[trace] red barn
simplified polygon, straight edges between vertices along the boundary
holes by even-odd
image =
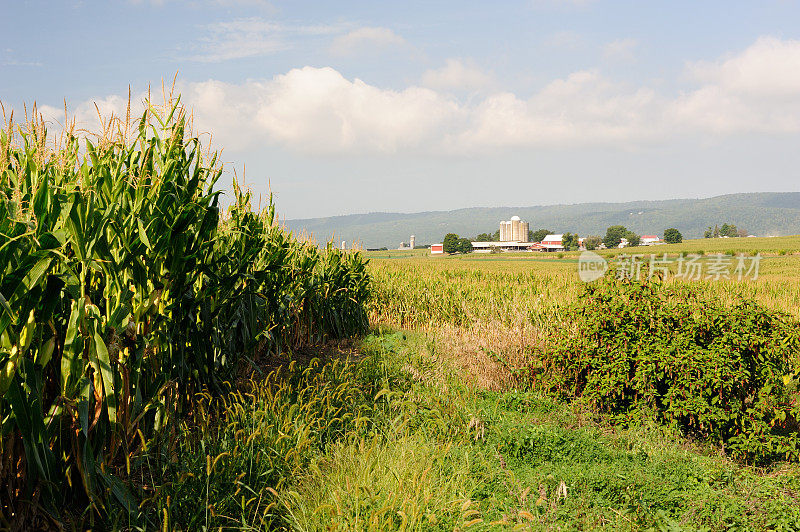
[[[431,248],[431,254],[443,254],[443,244],[432,244],[430,250]]]

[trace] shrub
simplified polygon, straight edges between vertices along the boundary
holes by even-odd
[[[796,389],[797,353],[800,348],[800,327],[786,315],[763,308],[750,301],[743,301],[732,308],[724,307],[690,287],[671,289],[656,283],[613,280],[609,278],[595,285],[587,285],[580,301],[566,313],[568,326],[542,351],[541,361],[532,368],[533,383],[553,394],[563,397],[581,397],[619,421],[629,422],[641,416],[652,416],[658,421],[678,427],[685,433],[721,444],[734,457],[762,462],[781,457],[796,460],[800,457],[800,437],[797,420],[800,414]]]

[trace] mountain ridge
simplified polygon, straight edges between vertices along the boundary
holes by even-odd
[[[418,244],[440,242],[445,234],[451,232],[468,237],[481,233],[497,231],[500,221],[516,215],[529,222],[531,229],[547,228],[557,232],[577,232],[580,236],[603,235],[607,226],[620,224],[639,234],[662,234],[664,229],[674,227],[680,230],[686,238],[698,238],[709,225],[731,223],[757,236],[779,236],[800,233],[800,192],[758,192],[726,194],[707,198],[693,198],[658,200],[638,200],[627,202],[598,202],[510,207],[470,207],[448,210],[409,213],[391,212],[373,212],[326,217],[284,220],[284,225],[293,232],[305,232],[314,236],[319,242],[336,241],[359,242],[365,247],[396,247],[414,234]]]

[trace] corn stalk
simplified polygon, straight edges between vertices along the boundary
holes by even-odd
[[[296,348],[308,342],[360,332],[367,327],[365,307],[369,280],[362,257],[298,241],[277,226],[273,202],[261,213],[251,211],[251,195],[234,184],[233,201],[226,214],[219,206],[221,192],[214,189],[223,172],[214,154],[203,154],[199,140],[189,134],[183,108],[177,100],[159,110],[151,105],[134,126],[134,138],[127,139],[131,124],[112,121],[94,142],[67,129],[57,149],[48,146],[46,129],[41,121],[16,128],[10,120],[0,135],[0,469],[1,490],[0,525],[19,523],[25,509],[41,507],[54,517],[66,505],[87,505],[92,516],[104,516],[110,502],[134,511],[141,488],[130,477],[132,461],[145,446],[162,445],[165,458],[170,456],[170,434],[191,406],[191,398],[202,389],[221,390],[224,381],[233,378],[242,360],[252,360],[262,352]]]

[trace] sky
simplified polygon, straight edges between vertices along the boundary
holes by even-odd
[[[18,117],[35,102],[52,130],[64,124],[64,107],[84,127],[96,127],[97,115],[125,114],[129,89],[135,106],[173,80],[205,142],[221,152],[228,181],[234,172],[260,197],[273,192],[280,215],[288,219],[383,211],[410,212],[463,208],[707,197],[730,192],[800,191],[800,2],[791,0],[659,2],[586,0],[342,2],[235,0],[142,0],[70,1],[0,0],[0,103]]]

